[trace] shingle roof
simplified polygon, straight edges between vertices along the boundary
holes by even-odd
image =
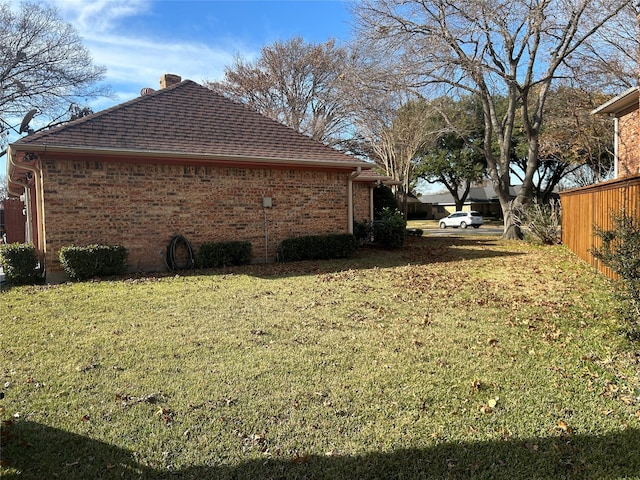
[[[484,203],[497,202],[498,198],[493,187],[491,186],[484,187],[472,187],[470,190],[465,203]],[[428,195],[424,195],[419,198],[422,203],[443,204],[456,204],[451,193],[447,192],[447,193]],[[515,198],[521,188],[521,185],[517,185],[513,186],[510,186],[510,195]],[[463,194],[462,190],[458,193]]]
[[[368,164],[324,145],[190,80],[184,80],[176,85],[141,96],[127,102],[58,127],[22,138],[13,144],[14,148],[22,150],[25,145],[31,145],[110,150],[129,152],[174,153],[212,157],[236,157],[244,159],[269,159],[330,162],[361,163],[365,168]]]

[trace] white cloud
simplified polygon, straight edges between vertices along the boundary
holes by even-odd
[[[142,14],[148,11],[151,5],[150,0],[93,0],[89,2],[85,0],[53,0],[50,2],[59,9],[63,17],[72,24],[79,32],[83,36],[90,32],[106,32],[112,29],[121,18]]]
[[[240,44],[232,39],[213,39],[207,44],[192,38],[173,38],[169,40],[151,30],[147,33],[122,29],[121,23],[129,17],[151,16],[152,6],[151,0],[95,0],[91,2],[84,0],[50,0],[60,11],[63,18],[74,26],[83,39],[83,45],[89,50],[95,64],[106,67],[106,83],[110,84],[115,92],[115,99],[98,101],[95,109],[100,109],[113,104],[128,100],[138,95],[142,87],[159,88],[159,77],[165,73],[173,73],[197,82],[221,79],[226,66],[231,65],[234,55],[238,53],[245,58],[253,58],[258,52]]]
[[[108,78],[115,83],[129,83],[155,87],[148,83],[158,80],[162,73],[174,73],[186,78],[199,82],[206,79],[217,79],[221,77],[225,66],[230,65],[233,59],[234,52],[223,48],[218,48],[195,42],[183,41],[164,43],[143,38],[115,36],[103,36],[99,38],[85,38],[85,44],[90,51],[95,63],[106,66],[108,70]]]

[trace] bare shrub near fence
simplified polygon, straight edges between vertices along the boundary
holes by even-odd
[[[561,209],[559,201],[552,200],[549,204],[543,204],[535,199],[532,203],[522,206],[511,206],[515,221],[519,224],[524,231],[544,244],[548,245],[552,245],[561,243]]]

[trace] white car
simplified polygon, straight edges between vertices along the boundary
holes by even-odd
[[[483,217],[478,211],[458,211],[440,220],[439,226],[442,230],[448,227],[461,228],[466,228],[471,226],[477,229],[483,224]]]

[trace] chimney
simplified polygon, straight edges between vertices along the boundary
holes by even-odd
[[[182,78],[178,75],[172,74],[163,74],[160,78],[160,89],[164,89],[171,86],[181,82]]]

